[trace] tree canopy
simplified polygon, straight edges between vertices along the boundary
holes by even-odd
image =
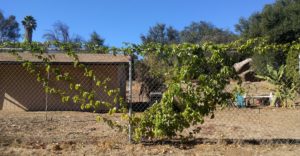
[[[71,38],[70,36],[69,26],[66,24],[60,21],[57,21],[57,22],[53,24],[53,29],[51,30],[47,30],[47,33],[44,34],[43,37],[44,38],[48,41],[57,41],[65,43],[84,43],[85,41],[83,37],[77,34],[73,34]]]
[[[69,26],[66,24],[59,21],[57,22],[53,25],[53,30],[47,30],[49,31],[42,36],[48,41],[57,41],[64,42],[64,43],[72,41],[70,39]]]
[[[206,41],[210,41],[216,43],[227,43],[236,40],[238,37],[230,31],[221,29],[216,27],[208,22],[201,21],[199,22],[193,22],[189,25],[185,27],[182,31],[179,31],[170,26],[167,27],[166,24],[163,24],[159,23],[154,26],[149,28],[147,35],[143,35],[142,34],[141,39],[144,44],[152,42],[156,43],[167,44],[171,44],[175,43],[175,44],[187,42],[185,43],[201,43]]]
[[[241,18],[236,26],[236,30],[240,33],[242,37],[247,38],[264,37],[268,37],[271,42],[282,43],[286,43],[291,42],[297,40],[300,36],[300,0],[278,0],[273,4],[266,5],[261,12],[257,12],[251,15],[248,19],[244,18]]]
[[[180,34],[181,40],[182,42],[193,43],[202,43],[208,41],[216,43],[227,43],[233,41],[237,39],[237,36],[231,32],[230,31],[221,29],[216,27],[212,24],[204,21],[199,21],[201,22],[193,22],[188,26],[185,27],[183,31],[182,30]]]
[[[0,42],[11,41],[15,42],[16,41],[18,40],[20,36],[19,31],[20,31],[18,22],[16,21],[16,17],[12,15],[11,15],[7,18],[5,18],[5,17],[1,11],[0,12]]]
[[[148,43],[152,42],[164,44],[177,43],[181,42],[180,41],[179,32],[171,26],[167,27],[166,24],[158,23],[154,26],[149,28],[147,35],[141,35],[141,39],[143,43]]]
[[[104,43],[105,39],[103,39],[95,30],[90,36],[90,40],[87,42],[96,46],[104,46]]]

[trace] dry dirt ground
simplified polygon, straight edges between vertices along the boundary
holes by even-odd
[[[230,109],[219,111],[215,114],[215,119],[207,119],[203,125],[197,125],[189,130],[201,129],[200,133],[195,136],[196,140],[203,140],[187,143],[171,142],[148,144],[129,144],[126,134],[118,132],[109,128],[105,123],[100,122],[96,122],[96,114],[85,112],[47,112],[47,121],[45,120],[46,112],[0,112],[0,155],[231,155],[276,155],[280,156],[285,155],[300,155],[300,147],[299,143],[300,135],[300,111],[297,109],[275,109],[271,108],[257,109],[246,109]],[[286,143],[274,142],[261,144],[258,142],[242,142],[243,140],[252,139],[262,139],[271,140],[275,138],[288,139],[294,139],[294,142]],[[237,142],[231,142],[221,141],[228,139],[237,139]]]

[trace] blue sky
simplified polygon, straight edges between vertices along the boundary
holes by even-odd
[[[149,27],[159,23],[163,23],[171,25],[177,29],[181,30],[192,22],[201,20],[210,22],[218,27],[234,31],[234,26],[238,21],[240,17],[248,17],[254,12],[261,10],[265,4],[269,4],[275,2],[275,0],[187,0],[0,0],[0,9],[6,16],[11,15],[15,15],[19,23],[26,15],[32,15],[37,20],[38,26],[33,35],[33,40],[38,41],[44,41],[42,36],[47,30],[52,29],[52,25],[57,21],[61,21],[67,24],[70,28],[71,35],[78,34],[87,40],[92,31],[96,31],[104,38],[107,45],[121,47],[123,42],[140,43],[140,34],[146,34]],[[21,27],[21,33],[24,33],[23,27]]]

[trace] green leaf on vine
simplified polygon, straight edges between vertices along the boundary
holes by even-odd
[[[81,86],[80,84],[76,84],[74,88],[76,89],[74,90],[79,90]]]

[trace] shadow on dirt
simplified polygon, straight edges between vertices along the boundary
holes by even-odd
[[[204,144],[218,144],[229,145],[233,144],[244,145],[279,145],[277,144],[299,145],[300,143],[300,139],[220,139],[200,138],[196,138],[192,139],[188,138],[180,138],[182,139],[163,140],[149,141],[145,141],[141,143],[145,146],[165,145],[169,145],[174,147],[177,148],[185,150],[192,149],[195,145]]]

